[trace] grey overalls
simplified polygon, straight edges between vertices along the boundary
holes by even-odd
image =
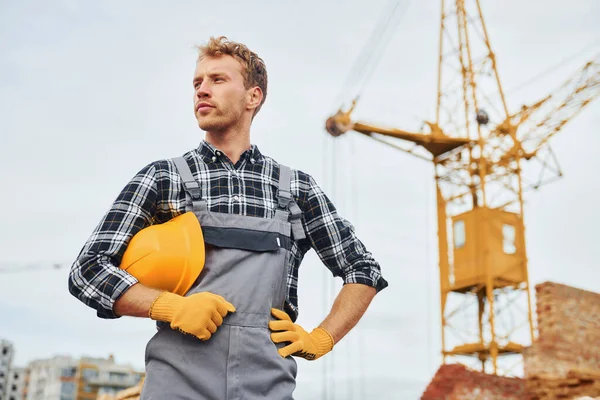
[[[146,348],[146,377],[141,396],[141,400],[215,400],[260,399],[287,400],[292,398],[297,370],[296,362],[292,357],[282,358],[276,351],[285,344],[276,345],[271,341],[268,323],[272,318],[270,311],[271,307],[283,309],[287,290],[287,263],[293,238],[297,240],[305,237],[300,220],[301,211],[293,200],[290,190],[291,171],[288,167],[280,166],[280,176],[277,195],[279,204],[273,219],[267,218],[209,212],[199,183],[194,179],[186,161],[182,157],[173,159],[185,186],[187,203],[186,211],[193,211],[199,220],[206,244],[206,259],[204,269],[188,294],[206,291],[221,295],[236,307],[236,311],[227,315],[223,323],[208,341],[201,341],[194,337],[171,329],[167,323],[158,322],[159,330],[149,341]]]

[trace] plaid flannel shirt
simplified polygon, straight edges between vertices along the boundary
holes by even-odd
[[[114,303],[128,288],[137,283],[135,278],[118,267],[130,239],[140,230],[150,225],[165,222],[176,216],[185,212],[185,194],[181,180],[171,158],[152,162],[140,170],[125,186],[84,245],[70,270],[68,283],[70,293],[84,303],[97,311],[98,317],[107,319],[118,318],[113,309]],[[325,265],[337,277],[341,277],[344,283],[358,283],[375,287],[379,292],[389,284],[382,278],[380,266],[357,237],[351,224],[338,215],[333,204],[311,176],[301,171],[292,170],[291,190],[295,200],[302,211],[302,223],[307,238],[294,242],[288,262],[291,266],[287,281],[287,310],[294,321],[298,314],[298,269],[307,251],[313,248]],[[279,164],[272,158],[262,155],[255,144],[243,154],[235,166],[225,154],[203,140],[199,147],[188,152],[184,156],[189,162],[192,173],[202,186],[208,185],[203,191],[209,211],[267,218],[273,218],[277,206],[276,193],[279,176]],[[203,168],[199,168],[200,163],[204,163]]]

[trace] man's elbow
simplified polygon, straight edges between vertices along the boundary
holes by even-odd
[[[344,274],[343,279],[345,285],[359,285],[363,287],[366,292],[371,292],[375,295],[388,286],[388,282],[383,278],[379,269],[371,267],[369,264],[363,267],[355,267],[349,270]]]
[[[69,272],[67,280],[68,291],[73,297],[85,305],[91,308],[97,312],[99,317],[103,311],[98,302],[94,299],[93,294],[95,291],[91,286],[87,277],[83,275],[84,268],[88,268],[89,266],[86,267],[85,260],[78,258],[72,265]]]
[[[81,289],[81,278],[77,278],[80,274],[79,264],[76,261],[71,267],[68,276],[67,284],[69,293],[74,297],[81,301],[83,301],[81,297],[83,291]]]

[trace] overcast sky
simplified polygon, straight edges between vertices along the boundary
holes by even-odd
[[[346,1],[343,6],[321,1],[264,1],[260,7],[251,2],[133,1],[0,1],[0,154],[1,178],[0,268],[22,268],[20,273],[0,273],[0,336],[15,343],[17,365],[58,354],[106,356],[112,352],[118,361],[142,368],[145,343],[155,331],[149,320],[102,320],[67,292],[68,267],[103,214],[129,178],[150,161],[177,156],[198,145],[203,136],[193,116],[191,79],[196,55],[192,46],[216,34],[244,42],[265,59],[269,74],[269,96],[252,129],[252,139],[266,155],[312,174],[338,205],[342,214],[355,223],[358,234],[380,263],[390,286],[377,297],[361,324],[328,357],[311,363],[300,360],[298,398],[350,399],[355,398],[417,398],[439,366],[440,336],[435,203],[431,164],[352,133],[332,143],[322,128],[360,51],[387,5],[387,0]],[[600,292],[598,233],[599,157],[600,100],[591,104],[552,141],[565,178],[525,197],[531,285],[550,280]],[[561,2],[505,0],[501,2],[481,1],[499,70],[511,110],[542,97],[600,50],[600,3],[594,0]],[[372,122],[391,121],[399,128],[412,127],[434,111],[439,27],[439,1],[400,1],[404,14],[369,85],[356,115]],[[312,251],[300,270],[300,323],[309,330],[324,317],[340,282],[333,282]],[[569,61],[521,90],[523,83],[567,57]],[[25,265],[49,266],[38,270],[22,270]],[[50,269],[55,262],[65,265],[61,270]]]

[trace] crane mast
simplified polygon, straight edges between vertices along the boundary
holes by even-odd
[[[556,91],[530,106],[524,106],[516,113],[510,115],[479,0],[441,0],[441,10],[436,108],[435,121],[425,121],[428,132],[412,132],[355,121],[350,118],[357,101],[346,111],[341,110],[326,120],[326,129],[332,136],[339,136],[351,129],[433,163],[436,184],[441,312],[441,344],[444,363],[453,360],[462,361],[485,372],[507,375],[515,374],[514,368],[522,366],[522,349],[534,340],[534,335],[523,210],[523,192],[529,187],[538,188],[543,182],[529,184],[525,180],[524,163],[537,158],[544,169],[549,169],[560,177],[559,168],[552,168],[547,155],[552,154],[548,140],[600,93],[600,61],[596,59],[588,63]]]

